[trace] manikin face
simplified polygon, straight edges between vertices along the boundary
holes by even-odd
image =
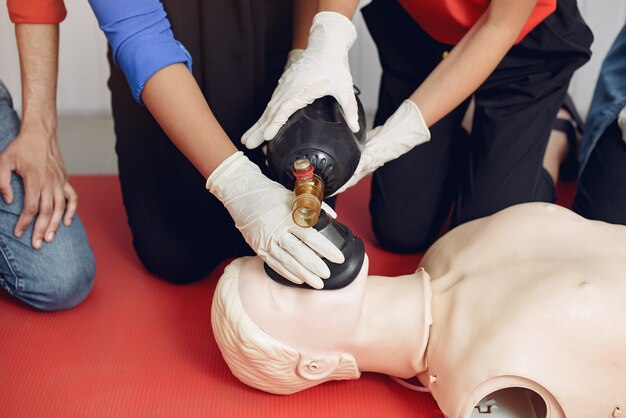
[[[336,290],[316,290],[282,285],[268,278],[264,271],[261,258],[255,257],[245,262],[240,271],[238,286],[240,299],[244,309],[251,320],[268,335],[306,355],[316,356],[320,353],[339,354],[352,344],[361,318],[366,285],[368,266],[367,254],[359,275],[349,286]]]

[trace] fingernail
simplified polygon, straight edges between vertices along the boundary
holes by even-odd
[[[35,247],[36,249],[40,249],[42,245],[42,243],[43,243],[41,239],[38,239],[35,243]]]
[[[50,231],[46,236],[46,238],[45,238],[47,242],[52,242],[54,238],[55,234],[53,231]]]
[[[19,238],[23,233],[23,231],[16,231],[15,234],[15,236]]]

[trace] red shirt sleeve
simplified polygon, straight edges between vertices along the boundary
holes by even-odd
[[[488,8],[490,0],[399,0],[400,3],[413,19],[432,37],[438,41],[447,44],[454,45],[459,42],[462,38]],[[539,0],[536,5],[515,43],[521,42],[526,35],[556,10],[556,0]]]
[[[59,23],[66,17],[66,11],[63,0],[7,0],[7,4],[10,18],[13,23],[33,23],[37,24],[52,23]]]

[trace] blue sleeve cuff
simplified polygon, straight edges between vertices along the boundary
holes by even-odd
[[[112,48],[114,61],[124,72],[133,95],[136,101],[141,103],[141,93],[145,84],[149,78],[162,68],[175,63],[185,63],[191,72],[192,60],[190,55],[181,43],[174,38],[166,13],[160,0],[88,0],[98,20],[100,27],[105,34]]]
[[[192,68],[192,59],[190,55],[183,45],[174,39],[172,32],[168,30],[166,33],[140,35],[124,43],[118,51],[115,60],[125,74],[133,96],[137,102],[142,103],[141,98],[141,94],[146,82],[157,72],[164,67],[177,63],[184,63],[191,72]]]

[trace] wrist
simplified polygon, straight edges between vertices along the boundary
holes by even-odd
[[[251,162],[243,152],[237,151],[228,157],[223,161],[218,166],[211,174],[206,181],[206,189],[216,196],[221,201],[226,194],[229,194],[229,189],[233,187],[240,190],[246,189],[248,185],[245,179],[255,178],[256,183],[260,177],[269,180],[262,173],[260,169],[255,163]]]
[[[44,144],[49,147],[49,146],[56,145],[56,123],[43,123],[39,121],[29,120],[31,121],[23,121],[20,125],[19,133],[16,140],[25,141],[33,143]]]
[[[430,132],[418,106],[412,101],[407,98],[387,120],[381,128],[378,134],[390,138],[390,142],[400,142],[410,144],[426,142],[430,139]]]
[[[430,133],[426,122],[419,108],[416,103],[409,99],[406,99],[400,106],[402,113],[405,113],[410,125],[414,131],[416,131],[420,133],[427,134],[429,140],[430,138]]]
[[[24,109],[20,127],[20,132],[25,131],[23,130],[36,132],[47,136],[51,138],[56,138],[57,122],[56,112],[44,111],[33,111]]]
[[[328,11],[324,11],[316,14],[313,20],[308,41],[307,50],[321,50],[332,55],[342,56],[347,54],[357,37],[356,30],[350,19],[340,13]]]

